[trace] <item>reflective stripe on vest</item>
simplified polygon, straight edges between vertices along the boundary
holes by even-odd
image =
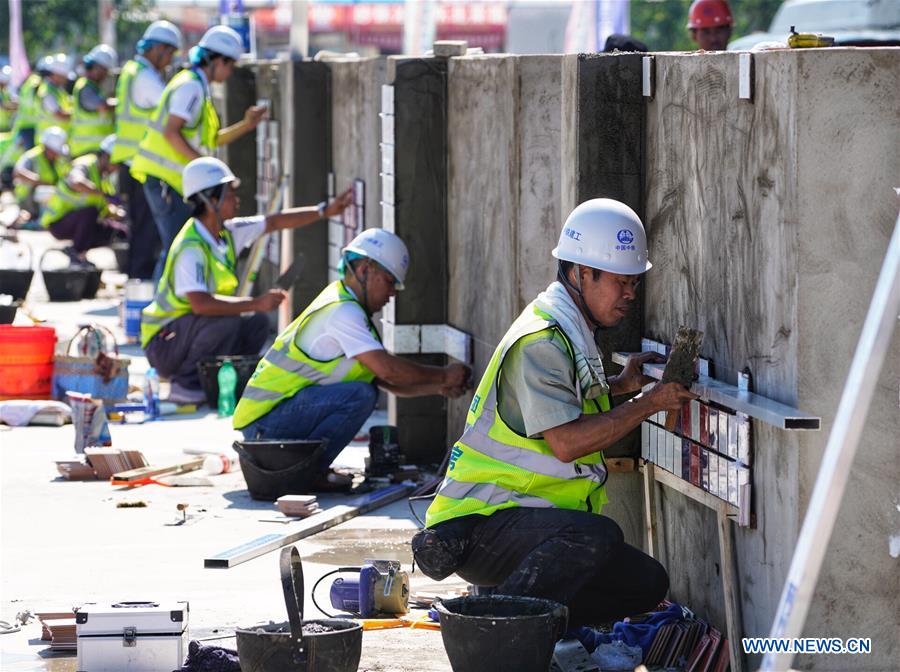
[[[35,107],[37,90],[42,81],[41,77],[35,73],[30,75],[20,87],[18,92],[19,98],[19,106],[16,113],[13,129],[14,132],[35,127],[38,119],[37,111]]]
[[[300,335],[313,315],[332,310],[346,302],[356,303],[363,310],[354,296],[346,289],[341,281],[336,281],[326,287],[300,315],[281,333],[260,363],[247,385],[235,411],[233,424],[236,429],[240,429],[264,416],[283,400],[291,397],[304,388],[315,385],[325,385],[356,381],[371,382],[375,377],[371,371],[355,359],[342,356],[326,361],[317,360],[304,353],[297,344]],[[370,333],[380,342],[380,336],[367,316]]]
[[[173,241],[168,254],[162,275],[159,281],[153,302],[142,311],[141,324],[141,346],[145,349],[152,339],[165,325],[182,316],[192,312],[189,300],[176,295],[174,289],[174,265],[181,252],[189,247],[198,247],[204,255],[206,270],[206,282],[211,294],[230,296],[235,295],[239,282],[236,273],[236,256],[233,239],[228,229],[223,229],[220,235],[227,243],[227,249],[224,261],[214,253],[210,244],[197,230],[204,224],[191,217],[182,228]]]
[[[122,69],[117,84],[116,133],[116,142],[114,146],[111,159],[113,163],[124,163],[132,160],[137,153],[139,145],[147,128],[152,120],[155,108],[142,108],[133,102],[132,87],[138,75],[148,66],[143,62],[135,59],[128,61]]]
[[[69,120],[58,119],[55,115],[44,110],[43,101],[47,96],[51,96],[57,101],[58,109],[63,112],[72,113],[72,100],[70,95],[63,89],[47,81],[43,81],[38,88],[35,101],[37,117],[36,131],[38,136],[51,126],[58,126],[68,133],[70,124]]]
[[[95,82],[85,77],[80,77],[73,88],[73,114],[70,125],[69,143],[72,157],[76,157],[91,152],[97,152],[103,139],[115,131],[113,115],[107,111],[90,111],[82,108],[79,100],[82,90],[87,87],[93,88],[98,96],[103,97],[99,87]]]
[[[426,525],[430,526],[453,518],[474,514],[489,515],[499,510],[519,506],[539,508],[561,508],[599,513],[607,500],[605,489],[607,472],[601,451],[570,462],[563,462],[556,457],[543,438],[529,438],[517,433],[504,422],[497,410],[497,387],[504,358],[514,344],[544,338],[560,338],[572,363],[573,384],[578,385],[574,370],[574,348],[565,333],[550,316],[529,305],[512,326],[495,351],[473,399],[463,434],[452,449],[447,474],[427,512]],[[582,399],[582,414],[590,414],[610,410],[609,397],[605,394],[595,399]]]
[[[144,182],[149,175],[164,181],[174,188],[179,194],[183,194],[182,177],[182,169],[190,161],[186,156],[175,150],[163,134],[169,119],[169,100],[174,90],[192,80],[201,81],[201,77],[193,68],[180,72],[168,83],[140,142],[132,163],[131,174],[137,181]],[[211,99],[204,94],[201,110],[196,125],[192,127],[185,125],[181,127],[181,132],[186,141],[193,146],[199,146],[201,153],[211,154],[216,149],[219,120]]]
[[[59,179],[59,175],[65,174],[67,167],[67,163],[62,157],[53,162],[47,158],[43,145],[39,144],[25,152],[19,160],[33,161],[34,171],[43,183],[47,184],[56,185]],[[14,189],[15,197],[20,204],[25,202],[33,190],[33,186],[16,181]]]
[[[68,213],[87,207],[96,207],[101,216],[107,211],[107,203],[106,199],[95,194],[82,193],[74,190],[68,183],[66,179],[62,179],[57,182],[56,188],[51,198],[41,212],[40,224],[43,228],[48,228]],[[72,162],[72,168],[85,167],[90,180],[95,187],[101,189],[106,193],[112,195],[114,191],[111,183],[102,176],[99,168],[97,155],[92,153],[81,156]]]

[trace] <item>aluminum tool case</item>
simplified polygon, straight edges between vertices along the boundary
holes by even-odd
[[[189,605],[187,601],[164,603],[148,602],[87,603],[76,612],[77,672],[172,672],[180,669],[187,653]]]

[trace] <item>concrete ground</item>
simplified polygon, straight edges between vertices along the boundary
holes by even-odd
[[[230,569],[203,569],[203,558],[265,534],[288,531],[291,525],[264,521],[277,515],[274,505],[249,498],[240,472],[211,477],[212,487],[165,487],[150,485],[128,490],[102,482],[68,482],[59,477],[53,461],[73,456],[73,426],[11,428],[0,424],[0,620],[12,622],[20,611],[61,611],[83,603],[135,600],[189,601],[191,637],[233,647],[233,628],[286,618],[278,570],[278,552],[273,552]],[[313,581],[338,566],[361,564],[366,557],[399,559],[408,571],[411,559],[409,541],[417,527],[405,499],[296,543],[304,562],[307,618],[321,615],[308,597]],[[197,414],[167,416],[158,423],[111,425],[113,447],[141,450],[152,465],[184,460],[186,448],[226,450],[239,434],[204,406]],[[361,671],[444,672],[451,670],[438,631],[397,629],[364,633]],[[106,271],[98,299],[69,304],[49,304],[38,273],[26,304],[33,316],[56,328],[62,345],[80,323],[91,321],[109,326],[124,344],[118,311],[122,274]],[[75,671],[75,654],[54,654],[40,638],[40,625],[33,621],[16,633],[0,635],[0,668],[5,672],[38,670]],[[411,576],[412,590],[448,592],[466,587],[456,576],[438,585],[417,572]],[[138,348],[122,345],[122,352],[131,358],[131,383],[140,385],[147,365]],[[361,468],[368,449],[361,443],[349,446],[337,462]],[[36,252],[58,244],[48,234],[25,232],[19,234]],[[111,250],[94,250],[91,258],[103,268],[113,268]],[[182,518],[175,505],[189,503],[187,524],[174,525]],[[147,508],[116,508],[120,501],[145,501]],[[327,580],[320,591],[319,603],[328,603]],[[15,324],[32,324],[20,312]],[[385,422],[378,411],[372,421]],[[323,506],[334,500],[321,496]]]

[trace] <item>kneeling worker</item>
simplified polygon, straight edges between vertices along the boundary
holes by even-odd
[[[116,191],[109,178],[116,168],[111,159],[111,152],[116,139],[114,133],[103,138],[98,152],[85,154],[74,160],[65,177],[58,182],[54,193],[42,211],[40,221],[41,226],[49,231],[58,240],[72,240],[72,246],[65,250],[74,264],[86,264],[85,254],[89,249],[109,244],[116,230],[124,232],[124,228],[117,228],[110,218],[121,220],[124,216],[124,210],[108,201]]]
[[[444,395],[453,398],[463,395],[470,375],[469,367],[459,363],[443,367],[422,365],[386,352],[370,316],[384,307],[397,290],[402,289],[409,262],[407,247],[399,237],[382,229],[372,228],[359,233],[344,249],[341,264],[342,279],[327,286],[311,304],[280,334],[255,371],[236,408],[233,425],[248,439],[327,439],[313,489],[322,490],[345,488],[350,483],[328,469],[336,456],[351,441],[374,409],[378,386],[400,396]]]
[[[15,197],[22,211],[21,220],[35,219],[39,214],[40,206],[35,197],[35,188],[40,186],[55,187],[64,176],[68,167],[69,149],[66,132],[58,126],[53,126],[46,129],[41,133],[38,144],[25,152],[18,158],[12,171]]]
[[[571,625],[603,623],[653,609],[668,591],[668,575],[659,562],[624,542],[621,528],[603,514],[607,472],[602,452],[658,411],[676,410],[695,396],[677,383],[660,384],[631,401],[611,407],[610,397],[635,392],[652,380],[641,373],[642,363],[659,359],[649,352],[631,358],[619,376],[606,378],[595,338],[596,330],[616,326],[631,308],[640,276],[650,269],[643,226],[636,214],[624,204],[608,199],[596,199],[581,204],[569,215],[553,254],[558,260],[558,278],[521,313],[496,348],[470,406],[464,433],[452,449],[448,470],[427,513],[426,527],[413,538],[414,557],[425,574],[439,581],[454,572],[475,585],[495,588],[496,593],[552,599],[569,607]]]
[[[172,379],[169,400],[182,403],[200,403],[205,399],[196,366],[203,357],[258,354],[268,336],[269,324],[265,313],[276,308],[287,295],[282,289],[274,289],[254,298],[235,297],[239,282],[236,270],[237,255],[262,235],[273,231],[307,226],[323,218],[336,216],[350,204],[353,195],[348,191],[326,206],[292,208],[273,215],[234,218],[240,203],[235,191],[239,182],[226,164],[212,157],[200,157],[187,164],[182,173],[185,201],[193,207],[193,213],[173,241],[152,303],[142,311],[141,343],[149,362],[161,375]],[[246,318],[242,313],[254,313]]]

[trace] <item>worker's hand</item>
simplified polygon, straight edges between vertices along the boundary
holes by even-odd
[[[442,388],[449,389],[461,388],[464,391],[470,387],[471,372],[471,368],[465,364],[457,363],[453,363],[444,368],[444,378],[442,382]]]
[[[622,371],[616,378],[616,393],[621,394],[638,391],[644,386],[654,382],[653,378],[643,374],[643,365],[646,363],[661,363],[666,361],[665,357],[656,352],[643,352],[639,354],[630,355],[627,360]]]
[[[243,121],[252,129],[256,128],[262,121],[268,117],[268,106],[250,106],[245,112]]]
[[[677,411],[681,409],[684,404],[698,397],[680,384],[673,382],[665,383],[659,382],[643,396],[650,399],[657,411]]]
[[[441,395],[451,399],[456,399],[462,396],[466,393],[467,389],[464,387],[451,387],[445,386],[441,388],[440,393]]]
[[[261,312],[267,312],[275,309],[282,303],[287,296],[287,292],[279,288],[274,288],[263,294],[254,298],[254,310]]]
[[[332,201],[327,206],[324,210],[324,218],[330,218],[335,217],[341,213],[353,203],[353,193],[351,188],[339,195]]]

